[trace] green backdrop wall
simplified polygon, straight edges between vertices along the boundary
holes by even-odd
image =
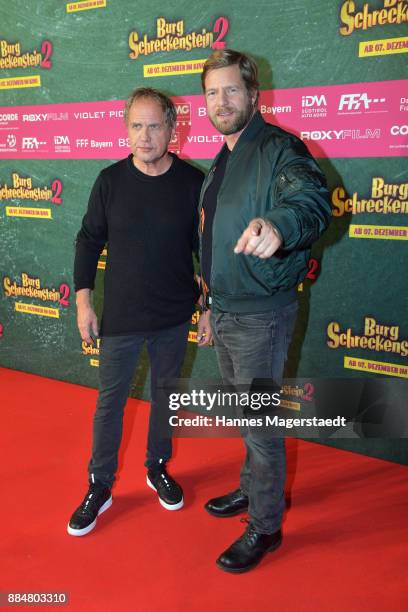
[[[0,362],[3,366],[93,387],[97,385],[97,351],[82,344],[76,326],[72,276],[74,239],[86,208],[90,188],[101,169],[121,156],[80,144],[83,123],[73,123],[71,103],[96,103],[79,109],[101,114],[99,102],[110,101],[116,110],[132,89],[142,85],[155,86],[191,105],[185,134],[202,134],[199,70],[193,68],[208,56],[215,41],[251,54],[259,61],[264,100],[291,100],[265,112],[265,118],[300,134],[319,159],[332,191],[334,214],[330,228],[314,248],[309,277],[299,289],[301,311],[287,369],[288,377],[408,377],[408,346],[406,246],[408,119],[406,2],[385,0],[362,3],[336,0],[245,1],[170,2],[121,0],[14,2],[0,1],[0,272],[2,283],[0,302]],[[400,461],[407,461],[406,441],[336,440],[335,445]],[[205,378],[218,376],[214,349],[197,350],[192,333],[184,371],[185,376]],[[195,164],[206,170],[219,143],[180,151]],[[145,357],[136,373],[131,395],[148,398],[148,369]],[[172,48],[144,54],[140,42],[171,39]],[[100,313],[103,277],[103,257],[94,296]],[[109,120],[102,114],[95,125],[103,131]],[[32,287],[31,295],[18,295],[18,288]],[[370,202],[361,213],[358,207],[362,199]],[[120,118],[113,129],[122,136]],[[22,185],[31,192],[9,191]],[[55,198],[61,188],[61,204],[51,201]],[[195,48],[177,48],[193,41]],[[170,34],[160,38],[166,24]],[[36,187],[49,189],[34,195]],[[52,142],[46,143],[53,128]]]

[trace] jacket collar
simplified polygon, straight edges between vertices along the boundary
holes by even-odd
[[[262,130],[266,123],[262,117],[261,113],[257,110],[239,137],[231,153],[233,153],[237,150],[239,150],[256,137],[258,133]]]
[[[247,143],[254,139],[257,135],[263,128],[266,124],[260,112],[257,110],[239,137],[233,149],[230,153],[233,155],[242,148],[244,148]],[[228,146],[225,142],[219,153],[216,157],[214,161],[216,163],[224,150]]]
[[[263,128],[266,124],[260,112],[257,110],[241,134],[233,149],[230,153],[232,155],[244,148],[247,143],[255,138],[255,137]],[[217,163],[223,152],[227,147],[227,145],[225,142],[224,145],[216,156],[211,167],[211,170],[214,171],[216,167]]]

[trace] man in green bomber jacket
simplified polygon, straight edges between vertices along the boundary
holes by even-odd
[[[271,379],[276,386],[282,383],[284,366],[297,315],[297,286],[306,275],[311,246],[327,227],[331,214],[329,196],[324,175],[302,142],[292,134],[265,122],[257,109],[259,89],[256,63],[244,54],[230,50],[215,51],[204,64],[202,80],[209,118],[218,131],[225,136],[225,144],[217,156],[203,185],[200,198],[200,248],[205,307],[198,325],[198,342],[202,347],[213,338],[223,382],[228,385],[247,384],[256,379]],[[285,458],[284,439],[278,435],[268,435],[254,427],[241,426],[241,432],[246,448],[246,457],[241,470],[239,488],[230,493],[209,500],[204,508],[216,517],[233,516],[248,509],[249,521],[244,534],[219,556],[217,566],[226,571],[237,573],[252,569],[268,552],[277,549],[282,541],[281,524],[284,510]]]

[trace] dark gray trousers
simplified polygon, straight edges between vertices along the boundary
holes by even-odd
[[[212,313],[211,320],[214,339],[221,376],[226,385],[246,385],[256,378],[271,379],[280,386],[282,382],[284,366],[296,319],[298,306],[296,302],[278,310],[259,314]],[[286,475],[286,462],[284,438],[272,434],[266,435],[264,429],[243,426],[240,431],[246,448],[246,457],[241,470],[240,483],[241,489],[249,496],[249,518],[259,533],[273,533],[280,528],[285,507],[284,496],[284,487]]]

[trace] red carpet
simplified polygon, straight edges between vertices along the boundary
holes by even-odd
[[[239,517],[221,520],[211,517],[201,508],[207,499],[236,487],[242,451],[240,439],[177,439],[176,455],[170,468],[184,486],[186,505],[180,512],[168,512],[160,506],[154,493],[145,485],[144,453],[148,409],[146,403],[129,400],[125,421],[125,440],[112,508],[99,518],[97,527],[90,535],[77,539],[66,534],[67,520],[87,490],[86,466],[90,449],[90,434],[96,391],[89,389],[0,368],[1,440],[1,491],[2,559],[0,591],[68,592],[71,600],[65,609],[93,611],[214,611],[236,612],[266,610],[380,611],[408,609],[407,553],[408,549],[407,505],[407,467],[301,441],[287,441],[291,506],[284,522],[284,544],[251,573],[235,576],[217,570],[214,560],[244,530]]]

